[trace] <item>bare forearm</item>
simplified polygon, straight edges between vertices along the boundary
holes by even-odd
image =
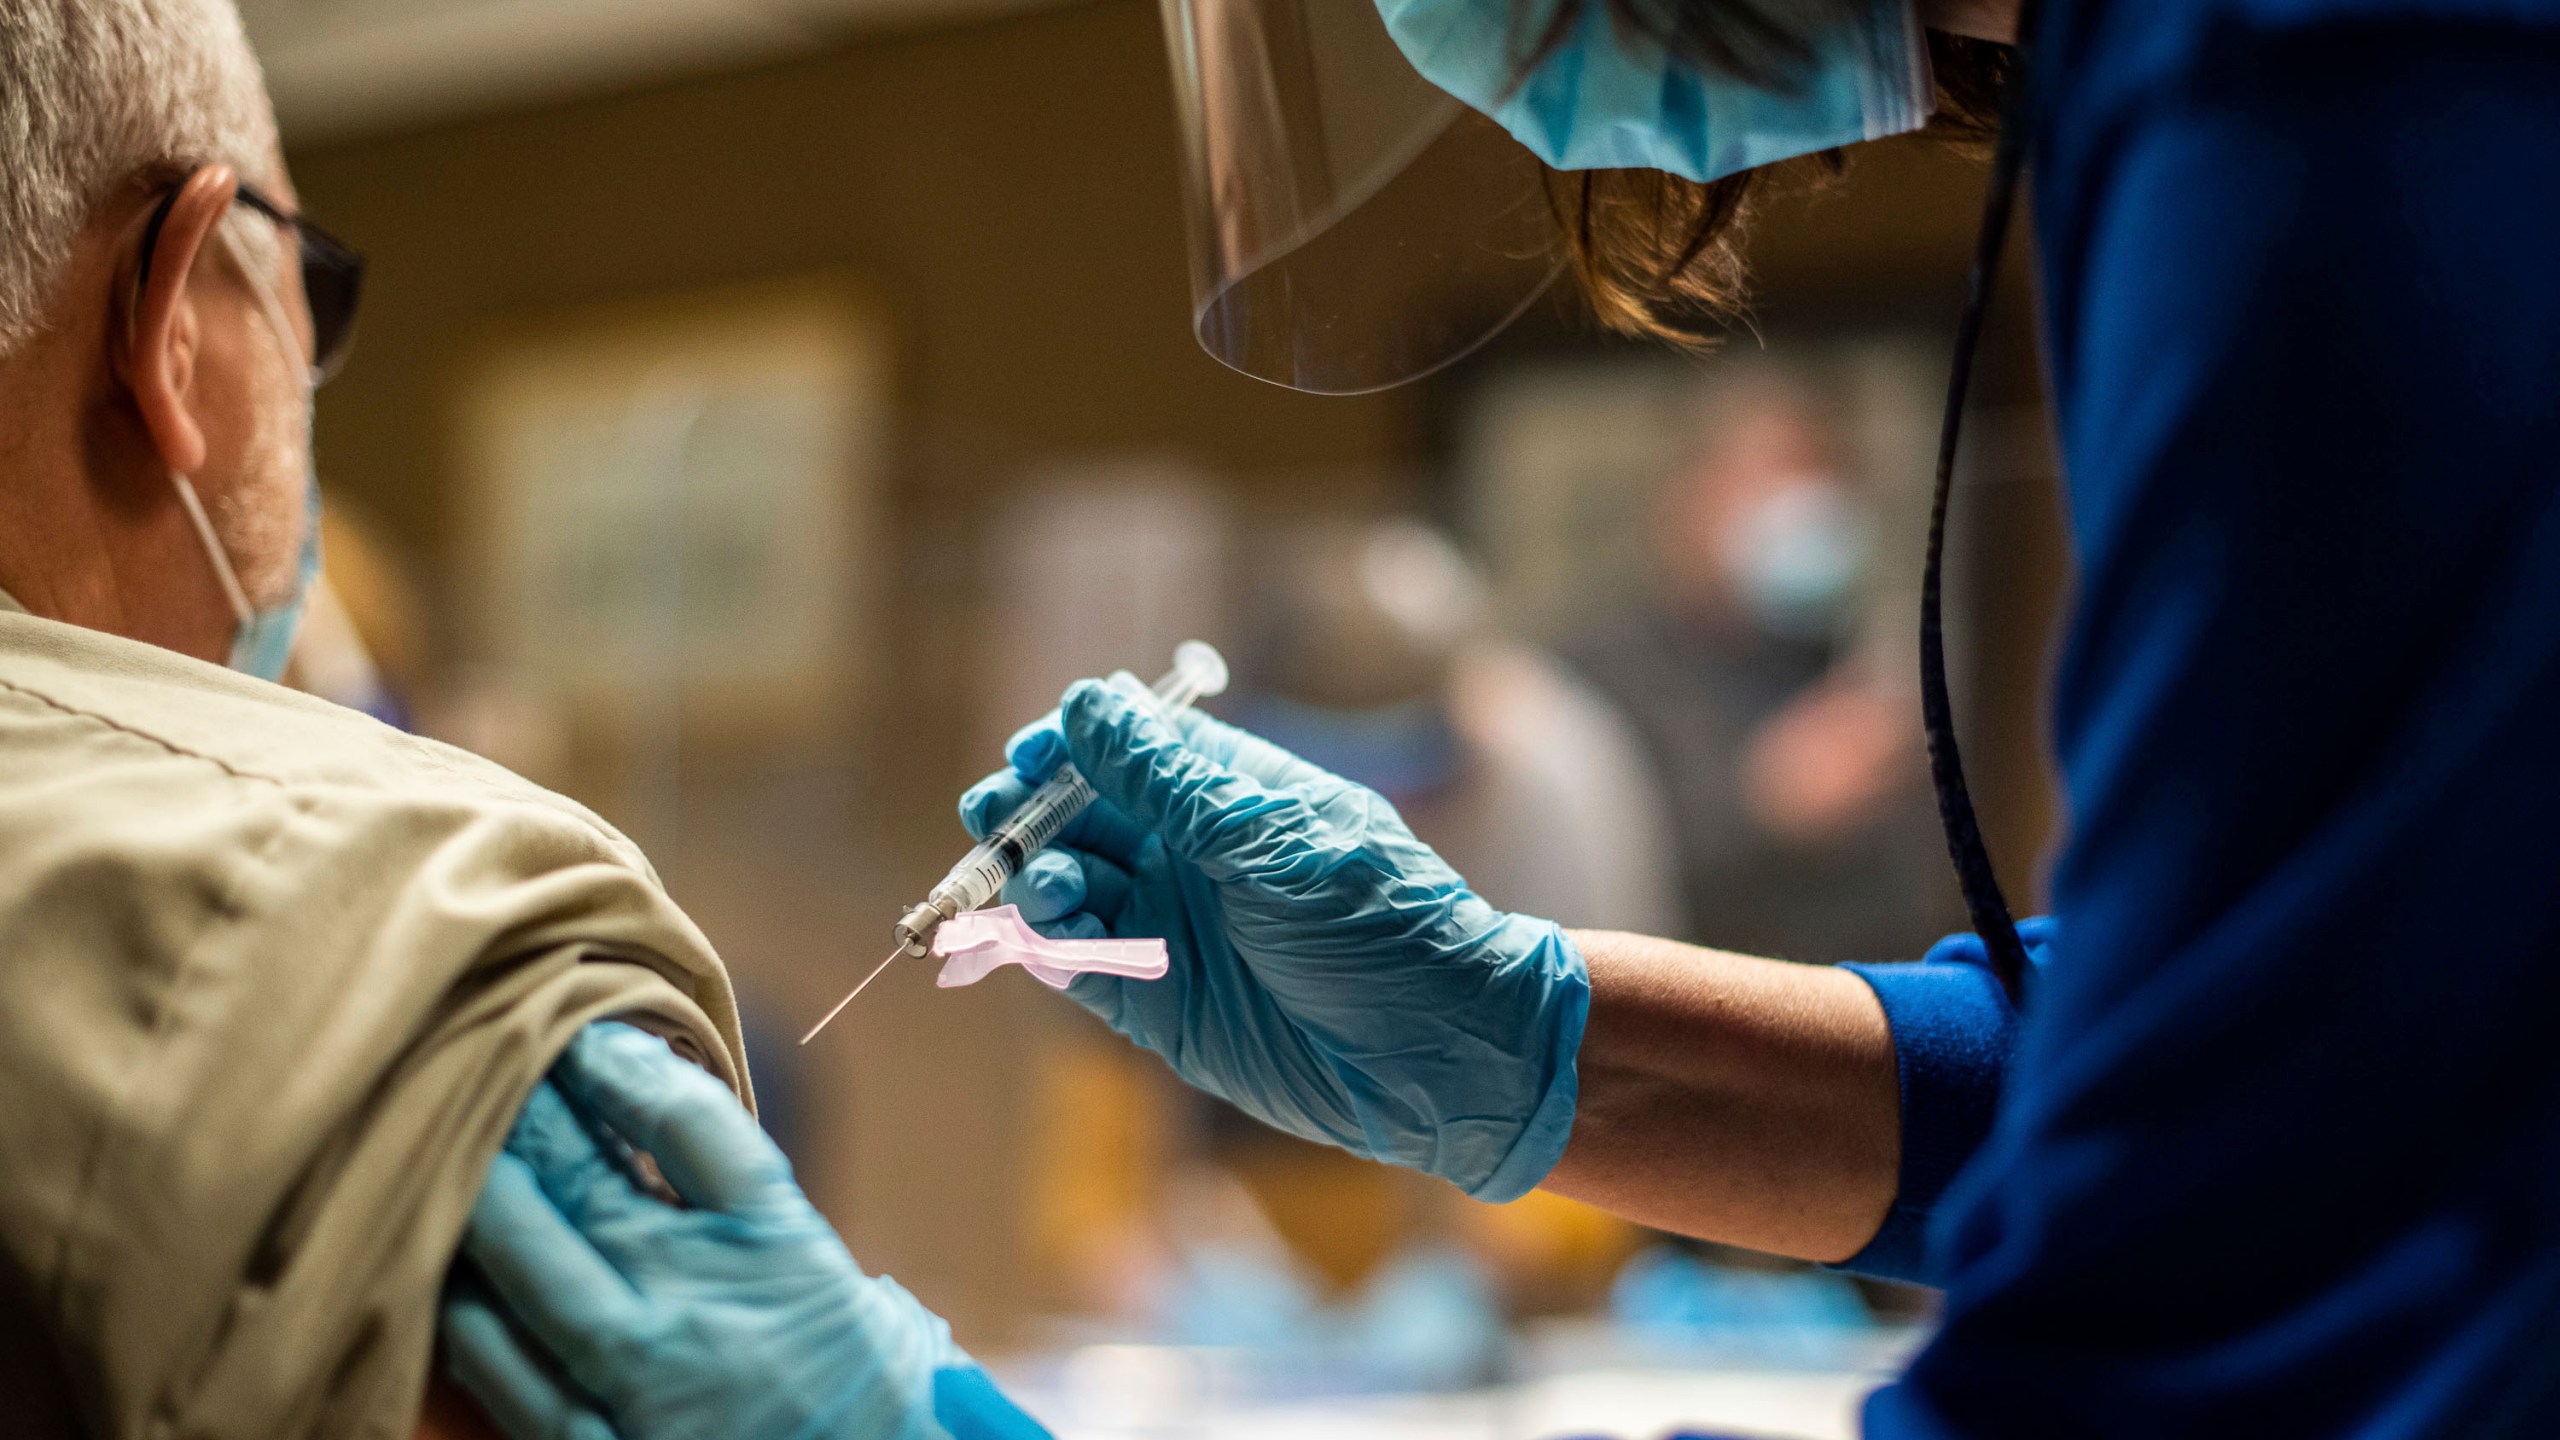
[[[1900,1119],[1894,1054],[1885,1017],[1870,988],[1849,972],[1759,959],[1634,935],[1584,931],[1574,936],[1590,966],[1593,1004],[1579,1059],[1580,1096],[1568,1149],[1545,1186],[1660,1229],[1822,1262],[1843,1260],[1861,1249],[1880,1227],[1896,1191]]]

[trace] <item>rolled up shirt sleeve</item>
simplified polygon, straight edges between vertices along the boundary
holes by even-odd
[[[1901,1147],[1896,1198],[1881,1229],[1864,1249],[1838,1267],[1862,1274],[1917,1284],[1935,1284],[1925,1245],[1929,1221],[1949,1184],[1990,1132],[2019,1021],[2018,1010],[1995,976],[1981,938],[1965,932],[1945,938],[1917,962],[1844,964],[1872,988],[1885,1012],[1895,1049],[1901,1120]],[[2018,926],[2032,965],[2041,971],[2054,934],[2051,917],[2034,917]]]

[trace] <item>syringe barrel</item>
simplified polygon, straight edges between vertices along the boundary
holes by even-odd
[[[1065,765],[965,855],[931,894],[931,903],[953,915],[992,903],[1006,881],[1033,855],[1050,843],[1096,797],[1092,786],[1072,765]]]
[[[1066,764],[961,859],[931,894],[927,902],[947,917],[993,903],[1006,880],[1056,837],[1096,796],[1091,784],[1070,764]],[[1150,688],[1160,710],[1168,716],[1186,710],[1203,698],[1224,692],[1229,676],[1223,657],[1210,645],[1194,640],[1177,647],[1174,666]]]

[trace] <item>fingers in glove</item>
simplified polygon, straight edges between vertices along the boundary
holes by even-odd
[[[529,1096],[507,1139],[505,1150],[529,1165],[542,1189],[570,1222],[591,1235],[598,1217],[627,1213],[635,1205],[658,1202],[639,1188],[620,1157],[610,1151],[547,1078]]]
[[[1004,885],[999,896],[1000,902],[1014,905],[1026,921],[1038,925],[1054,921],[1082,909],[1087,891],[1081,868],[1069,852],[1053,848],[1038,852]]]
[[[1059,940],[1080,940],[1106,938],[1111,933],[1104,922],[1089,912],[1080,911],[1056,921],[1033,926],[1035,930],[1047,938]]]
[[[1025,920],[1040,928],[1080,912],[1090,912],[1106,929],[1111,919],[1123,913],[1132,886],[1127,871],[1110,861],[1083,850],[1054,847],[1039,853],[1005,885],[1000,901],[1015,905]]]
[[[495,1304],[485,1286],[467,1274],[458,1274],[441,1306],[439,1325],[446,1370],[509,1440],[616,1440],[612,1426],[529,1349]]]
[[[553,1205],[524,1159],[503,1152],[496,1159],[466,1227],[461,1251],[485,1279],[495,1299],[577,1382],[598,1390],[610,1380],[609,1358],[645,1325],[645,1305],[626,1280]]]
[[[1138,1003],[1146,986],[1182,985],[1182,972],[1178,967],[1168,979],[1153,981],[1136,980],[1129,977],[1089,973],[1075,976],[1063,993],[1115,1031],[1142,1045],[1148,1044],[1152,1032],[1143,1025],[1145,1007]],[[1176,998],[1155,996],[1159,1000]]]
[[[1069,758],[1061,727],[1061,710],[1053,709],[1044,716],[1020,728],[1005,742],[1004,751],[1009,769],[1030,788],[1048,781]],[[1132,673],[1121,669],[1102,682],[1140,700],[1149,695],[1148,688]]]
[[[1189,747],[1175,728],[1119,692],[1095,682],[1082,682],[1070,691],[1062,707],[1064,729],[1074,762],[1103,798],[1140,823],[1153,827],[1175,853],[1192,862],[1213,880],[1272,873],[1311,849],[1309,842],[1320,833],[1321,820],[1302,796],[1270,787]]]
[[[1010,771],[1028,786],[1035,786],[1048,780],[1066,759],[1066,749],[1059,725],[1059,711],[1054,710],[1016,731],[1005,743],[1004,752]]]
[[[1113,806],[1098,799],[1059,833],[1056,843],[1094,851],[1107,856],[1125,867],[1132,864],[1147,835],[1146,830]],[[973,840],[983,840],[989,831],[1022,805],[1035,787],[1008,769],[985,778],[963,793],[959,807],[962,824]]]
[[[1085,939],[1106,937],[1110,932],[1103,919],[1083,908],[1088,895],[1084,861],[1105,873],[1121,875],[1118,885],[1125,900],[1126,877],[1106,862],[1079,852],[1054,849],[1041,852],[1004,886],[999,902],[1013,905],[1036,932],[1050,939]]]
[[[1194,749],[1273,788],[1290,788],[1313,783],[1348,783],[1266,739],[1218,720],[1198,708],[1185,708],[1173,720],[1184,741]],[[1004,747],[1010,774],[1022,782],[1024,791],[1049,779],[1071,756],[1063,728],[1063,705],[1013,733]],[[1125,671],[1101,683],[1137,700],[1146,691]],[[982,837],[983,829],[971,832]]]
[[[743,1106],[718,1080],[673,1053],[662,1041],[628,1025],[606,1022],[587,1026],[554,1064],[552,1080],[573,1105],[651,1157],[668,1183],[688,1206],[739,1215],[803,1204],[786,1159]]]
[[[958,805],[959,819],[972,840],[984,840],[989,832],[1026,801],[1035,786],[1009,770],[1002,770],[983,778],[963,792]]]

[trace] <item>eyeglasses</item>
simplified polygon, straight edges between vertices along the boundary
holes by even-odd
[[[238,184],[233,200],[291,232],[298,242],[301,279],[313,330],[315,383],[324,383],[343,367],[352,345],[366,262],[362,255],[308,219],[288,211],[249,184]],[[183,187],[183,180],[158,203],[148,219],[143,235],[137,279],[137,294],[149,277],[157,241]]]

